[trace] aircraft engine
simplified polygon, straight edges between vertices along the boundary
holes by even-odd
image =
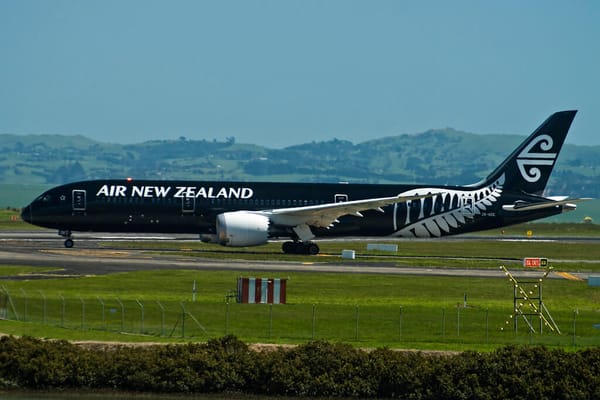
[[[261,245],[267,243],[268,238],[269,222],[268,217],[244,211],[222,213],[217,216],[216,226],[218,243],[227,246],[237,247]]]

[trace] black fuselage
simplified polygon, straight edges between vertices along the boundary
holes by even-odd
[[[319,228],[313,229],[315,236],[384,236],[433,237],[489,229],[553,215],[562,212],[561,207],[518,213],[504,211],[501,205],[513,203],[518,200],[539,201],[538,197],[502,192],[487,201],[483,199],[492,189],[484,187],[405,185],[339,184],[245,182],[144,181],[128,180],[95,180],[62,185],[45,192],[22,211],[23,219],[36,225],[66,231],[214,234],[216,217],[222,213],[240,210],[254,211],[297,207],[392,196],[413,191],[439,194],[433,197],[386,206],[383,213],[375,210],[368,210],[362,213],[364,217],[345,215],[329,229]],[[292,236],[289,230],[273,227],[269,237]]]
[[[265,244],[270,238],[288,237],[294,240],[281,246],[284,252],[318,253],[318,246],[309,241],[315,237],[332,236],[365,236],[438,237],[500,227],[551,216],[576,207],[565,199],[545,198],[543,193],[576,111],[560,111],[550,116],[480,183],[463,186],[392,185],[243,182],[227,182],[100,180],[71,183],[48,190],[22,211],[22,219],[36,225],[57,229],[66,237],[65,246],[72,247],[71,231],[163,233],[198,233],[205,240],[229,246],[251,246]]]

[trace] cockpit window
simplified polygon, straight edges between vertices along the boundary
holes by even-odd
[[[52,201],[52,196],[49,194],[44,194],[40,196],[36,199],[36,202],[48,203]]]

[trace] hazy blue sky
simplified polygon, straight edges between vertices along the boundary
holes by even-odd
[[[600,1],[281,1],[151,1],[145,0],[57,1],[0,0],[0,133],[44,133],[81,134],[98,140],[127,143],[179,137],[217,139],[233,136],[239,141],[275,147],[336,138],[357,142],[380,137],[447,127],[478,133],[508,133],[527,134],[555,110],[579,109],[567,143],[600,145]]]

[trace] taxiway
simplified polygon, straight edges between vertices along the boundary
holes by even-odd
[[[198,241],[196,235],[146,235],[78,234],[76,247],[69,249],[62,248],[62,240],[52,231],[33,231],[31,232],[0,232],[0,265],[24,265],[57,268],[54,272],[44,273],[43,277],[58,277],[96,275],[143,270],[187,269],[196,270],[230,270],[266,272],[325,272],[433,276],[478,277],[500,278],[505,276],[504,271],[492,269],[470,269],[430,267],[400,267],[392,260],[388,262],[363,262],[359,260],[347,261],[341,259],[337,262],[320,262],[317,256],[314,262],[298,261],[278,261],[264,260],[256,261],[229,259],[225,260],[206,258],[199,254],[190,257],[177,252],[161,252],[160,256],[148,250],[136,249],[105,248],[97,246],[99,242],[138,241]],[[514,272],[515,277],[528,278],[538,278],[541,271],[531,270],[519,270]],[[588,273],[573,273],[572,276],[579,279],[587,279]],[[550,278],[565,278],[557,273],[551,273]],[[28,275],[28,279],[36,277]]]

